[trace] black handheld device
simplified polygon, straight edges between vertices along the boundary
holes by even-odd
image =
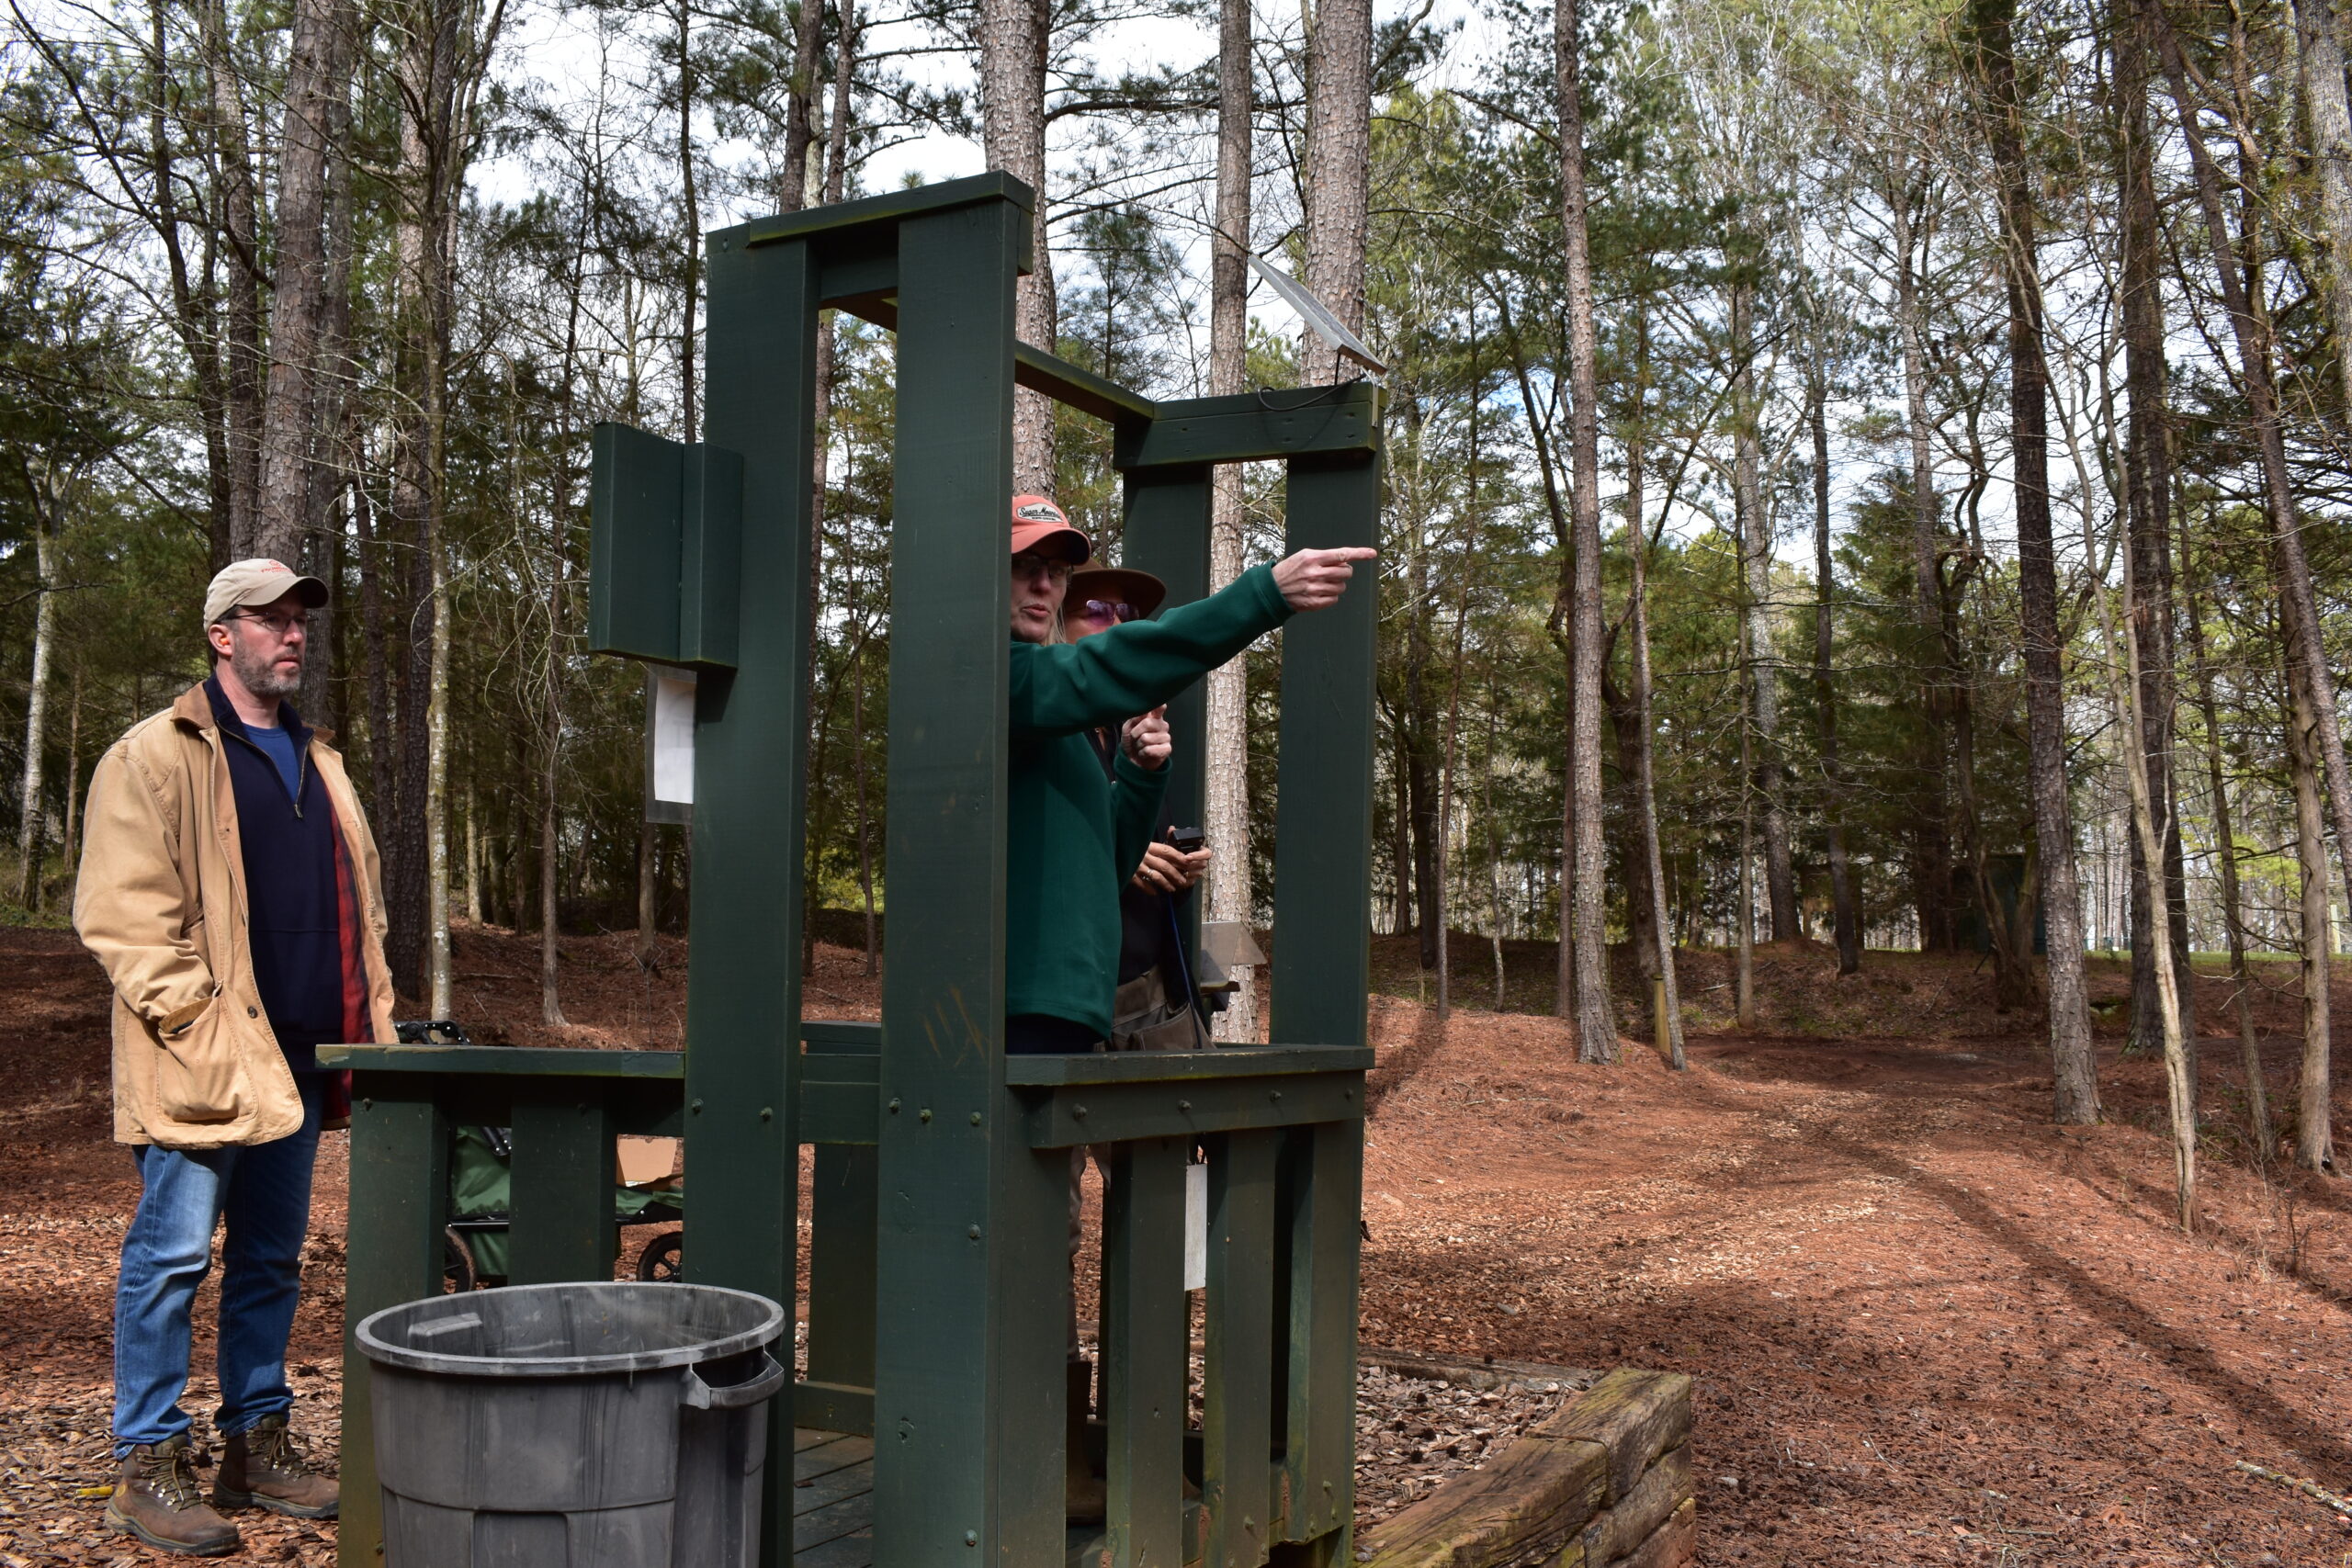
[[[1197,828],[1178,828],[1170,829],[1170,841],[1179,852],[1189,854],[1198,852],[1205,846],[1205,834],[1204,829]]]

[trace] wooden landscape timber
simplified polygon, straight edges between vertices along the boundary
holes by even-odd
[[[1541,1562],[1550,1568],[1677,1568],[1695,1561],[1696,1522],[1689,1446],[1691,1420],[1691,1379],[1685,1374],[1620,1368],[1524,1434],[1485,1470],[1458,1473],[1428,1496],[1365,1532],[1357,1555],[1370,1568],[1517,1568]],[[1578,1376],[1565,1369],[1553,1369],[1563,1382]]]

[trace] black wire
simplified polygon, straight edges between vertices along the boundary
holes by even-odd
[[[1331,386],[1306,389],[1307,395],[1303,401],[1286,406],[1279,406],[1269,400],[1272,389],[1262,387],[1256,389],[1255,396],[1261,411],[1272,412],[1298,412],[1322,402],[1337,402],[1342,400],[1334,394],[1344,393],[1361,383],[1363,378],[1360,376],[1346,382]]]

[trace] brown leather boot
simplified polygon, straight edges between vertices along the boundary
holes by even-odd
[[[237,1529],[204,1503],[194,1471],[194,1451],[185,1432],[159,1444],[135,1446],[122,1461],[119,1480],[104,1514],[107,1526],[165,1552],[198,1556],[220,1556],[236,1551],[243,1542]]]
[[[336,1518],[340,1503],[338,1482],[314,1472],[294,1445],[284,1414],[264,1416],[248,1431],[228,1437],[211,1498],[221,1508],[257,1506],[280,1515],[301,1518]]]

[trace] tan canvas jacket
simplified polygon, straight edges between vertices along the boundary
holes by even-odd
[[[265,1143],[298,1132],[303,1112],[294,1078],[261,1008],[247,942],[243,858],[231,782],[210,703],[199,683],[165,710],[136,724],[106,753],[92,773],[74,914],[76,931],[112,980],[115,1135],[119,1142],[198,1148]],[[392,992],[382,951],[385,919],[378,852],[338,753],[313,735],[310,756],[334,809],[365,906],[365,965],[374,1040],[392,1041]]]

